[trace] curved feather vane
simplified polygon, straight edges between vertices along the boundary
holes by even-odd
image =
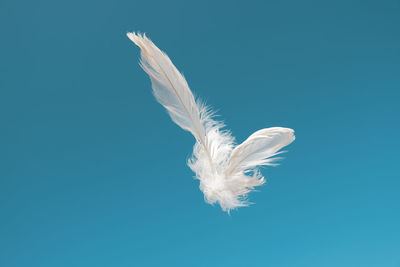
[[[247,182],[245,195],[256,186],[263,184],[266,181],[257,168],[258,166],[269,165],[277,165],[273,162],[278,158],[274,158],[275,155],[280,154],[279,150],[295,140],[294,131],[288,128],[274,127],[260,130],[254,133],[232,151],[230,158],[227,165],[226,174],[225,172],[226,177],[234,177],[238,180]]]
[[[264,179],[260,174],[257,167],[263,165],[273,165],[274,156],[280,153],[279,150],[294,140],[294,131],[290,129],[277,127],[264,129],[257,131],[241,144],[234,148],[234,139],[228,131],[222,129],[225,125],[212,119],[212,110],[195,99],[183,75],[179,72],[165,53],[155,46],[153,42],[144,35],[129,33],[127,35],[141,50],[141,66],[150,77],[154,95],[159,103],[165,107],[174,122],[182,128],[192,133],[196,140],[192,156],[188,161],[188,165],[195,173],[200,182],[200,188],[204,194],[205,199],[209,204],[219,203],[222,209],[227,212],[238,207],[247,206],[246,196],[255,187],[264,183]]]
[[[262,129],[257,131],[250,136],[241,144],[236,147],[232,152],[229,161],[226,174],[229,175],[240,172],[246,172],[247,170],[251,170],[258,166],[267,165],[276,165],[272,162],[276,159],[274,156],[282,152],[277,152],[283,147],[288,145],[295,140],[294,132],[292,129],[279,127],[273,127],[271,128]]]

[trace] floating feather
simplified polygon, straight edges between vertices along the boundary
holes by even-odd
[[[150,77],[152,84],[153,93],[158,102],[165,107],[172,120],[183,129],[190,132],[196,139],[192,156],[188,161],[188,165],[195,173],[197,178],[200,182],[200,189],[204,194],[206,202],[211,204],[218,203],[225,212],[236,208],[249,205],[246,195],[257,186],[262,185],[265,181],[258,168],[264,165],[274,165],[275,155],[280,154],[279,150],[292,142],[295,138],[293,129],[277,127],[263,129],[254,133],[240,145],[235,146],[234,140],[229,131],[223,130],[224,124],[213,119],[211,109],[195,99],[184,77],[177,69],[166,54],[162,51],[148,38],[144,35],[129,33],[127,35],[141,50],[141,66]]]

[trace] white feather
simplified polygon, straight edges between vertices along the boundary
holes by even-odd
[[[192,156],[188,161],[188,165],[195,173],[200,182],[200,188],[204,194],[206,201],[211,204],[218,202],[222,209],[227,212],[235,208],[248,205],[246,198],[248,193],[255,187],[264,183],[264,179],[260,174],[257,167],[263,165],[272,165],[273,158],[281,148],[291,143],[294,139],[294,131],[290,129],[277,127],[260,130],[251,135],[246,141],[234,148],[234,139],[228,131],[222,129],[225,125],[214,120],[210,109],[195,99],[183,75],[179,72],[165,53],[155,46],[153,42],[144,35],[130,33],[126,34],[141,50],[141,66],[150,77],[154,94],[158,102],[166,108],[173,121],[182,128],[192,133],[196,140]]]

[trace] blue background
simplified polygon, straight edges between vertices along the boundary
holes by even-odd
[[[1,49],[0,74],[0,267],[44,266],[111,266],[316,266],[400,266],[400,177],[399,172],[400,2],[396,0],[374,1],[294,1],[140,1],[134,0],[98,1],[2,0],[0,6]],[[206,204],[191,171],[185,164],[194,143],[193,137],[176,126],[152,96],[148,77],[138,66],[139,50],[124,36],[127,31],[145,31],[155,43],[168,53],[179,69],[183,71],[193,91],[216,109],[240,142],[253,132],[263,127],[282,126],[296,129],[297,140],[290,146],[280,167],[264,169],[268,184],[249,196],[255,205],[226,214],[217,207]]]

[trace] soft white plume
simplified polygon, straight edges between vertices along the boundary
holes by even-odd
[[[235,147],[234,139],[228,131],[221,129],[225,126],[220,122],[215,121],[212,117],[211,109],[195,99],[184,77],[175,67],[167,55],[163,52],[149,39],[144,35],[129,33],[127,35],[141,50],[141,66],[150,77],[154,95],[159,103],[165,107],[174,122],[182,128],[192,133],[196,140],[192,156],[188,161],[188,165],[195,173],[200,182],[200,188],[204,194],[206,201],[211,204],[218,202],[222,209],[227,212],[235,208],[248,205],[247,194],[265,181],[257,168],[263,165],[273,165],[274,156],[280,153],[280,149],[289,144],[295,139],[293,130],[288,128],[275,127],[260,130],[254,133],[241,144]]]

